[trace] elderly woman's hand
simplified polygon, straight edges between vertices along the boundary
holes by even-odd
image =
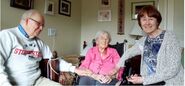
[[[105,78],[105,83],[107,83],[107,84],[111,82],[112,80],[112,76],[110,76],[106,75]]]
[[[93,71],[88,70],[90,69],[87,69],[83,68],[85,69],[80,68],[76,68],[75,71],[78,75],[84,76],[88,76],[93,73],[91,72]]]
[[[110,76],[108,76],[97,74],[92,74],[92,78],[93,78],[101,83],[110,83],[112,80]]]

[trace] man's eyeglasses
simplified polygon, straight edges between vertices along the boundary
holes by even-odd
[[[44,27],[44,24],[41,23],[31,18],[28,18],[31,20],[35,22],[35,24],[36,22],[39,27],[41,26]]]

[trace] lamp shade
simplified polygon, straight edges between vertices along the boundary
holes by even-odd
[[[139,36],[143,36],[144,34],[142,30],[139,26],[137,20],[136,23],[135,21],[131,32],[130,35]]]

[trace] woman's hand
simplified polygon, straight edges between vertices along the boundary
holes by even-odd
[[[88,69],[76,68],[75,71],[75,73],[79,74],[77,75],[86,76],[90,76],[88,75],[93,74],[91,73],[93,72]]]
[[[112,80],[112,76],[105,75],[107,76],[104,76],[106,80],[105,79],[105,83],[107,83],[107,84],[111,82]]]
[[[132,75],[130,77],[126,77],[128,81],[133,83],[134,84],[139,84],[143,83],[143,77],[141,76],[139,76],[136,74]]]
[[[108,76],[97,74],[93,74],[92,77],[93,78],[101,83],[110,83],[112,80],[110,76]]]

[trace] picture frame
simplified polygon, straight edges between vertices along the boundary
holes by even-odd
[[[98,13],[98,21],[111,21],[111,10],[99,10]]]
[[[23,9],[28,10],[33,8],[33,1],[35,0],[10,0],[10,6],[12,7],[19,8]]]
[[[54,2],[52,1],[45,0],[45,6],[44,13],[50,15],[54,15]]]
[[[67,16],[69,16],[70,18],[71,14],[71,2],[66,0],[59,0],[59,14]]]
[[[155,6],[155,1],[145,1],[143,2],[132,2],[131,5],[131,16],[132,20],[136,20],[137,18],[138,13],[141,8],[147,5],[151,5]]]
[[[118,0],[118,21],[117,34],[120,35],[124,35],[125,33],[125,0]]]
[[[111,0],[99,0],[100,6],[102,8],[110,8],[111,4]]]

